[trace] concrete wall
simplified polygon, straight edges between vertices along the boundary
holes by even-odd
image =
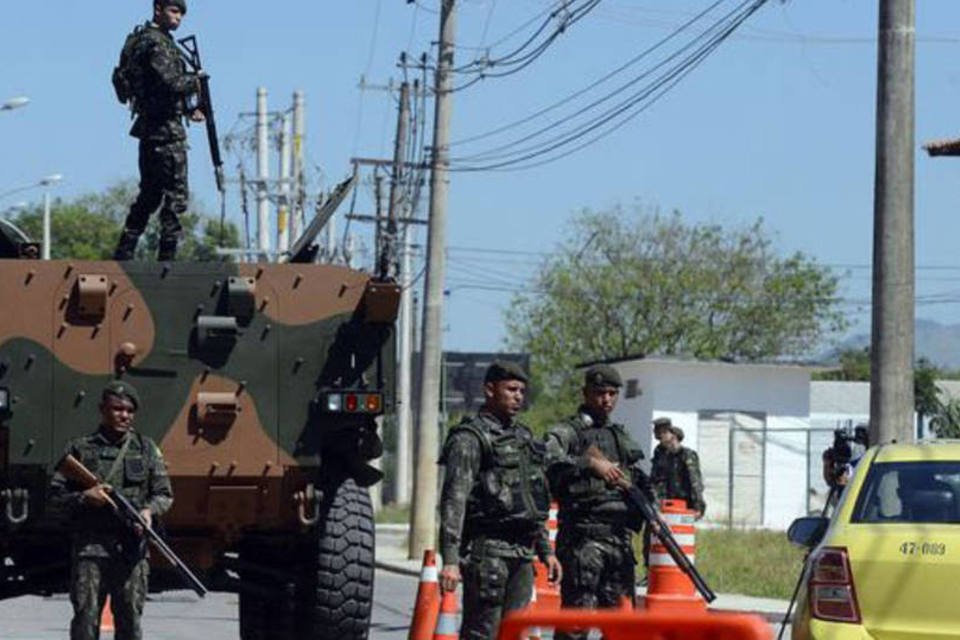
[[[806,514],[808,478],[807,434],[810,403],[809,368],[794,366],[688,361],[650,358],[616,363],[626,385],[613,418],[626,424],[649,456],[654,443],[650,423],[655,418],[668,417],[686,432],[684,444],[698,451],[704,467],[728,467],[729,451],[701,450],[700,426],[706,412],[722,412],[720,420],[729,415],[733,429],[756,428],[760,431],[738,431],[734,441],[734,483],[742,504],[748,495],[755,495],[757,518],[762,504],[762,521],[753,523],[772,528],[785,528],[795,517]],[[708,489],[714,492],[714,502],[725,502],[727,490],[718,483]],[[708,506],[708,519],[720,516]],[[737,475],[738,457],[743,475]],[[762,479],[757,476],[762,468]]]

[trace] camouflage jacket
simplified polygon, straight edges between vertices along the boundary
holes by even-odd
[[[132,136],[145,140],[170,142],[186,140],[186,133],[183,122],[186,98],[198,91],[196,75],[188,72],[173,36],[149,21],[140,29],[131,64],[138,66],[140,84],[135,102],[136,119],[130,132]]]
[[[661,445],[656,445],[651,462],[651,482],[658,499],[681,499],[686,501],[689,508],[704,513],[706,506],[703,495],[703,484],[698,455],[694,450],[682,446],[677,452],[671,452]]]
[[[467,551],[482,538],[485,554],[507,557],[531,558],[535,554],[544,561],[552,552],[545,526],[547,499],[545,477],[543,483],[544,516],[541,521],[529,521],[523,531],[508,531],[490,527],[483,531],[486,518],[493,522],[497,517],[496,507],[488,514],[483,510],[492,508],[489,490],[484,483],[497,482],[484,459],[484,445],[474,433],[474,429],[486,431],[492,440],[514,449],[535,444],[527,427],[515,422],[505,425],[491,414],[481,411],[477,416],[468,419],[471,429],[459,427],[452,430],[446,440],[440,462],[445,468],[440,505],[440,551],[445,565],[459,564],[462,553]],[[533,470],[543,477],[542,454],[538,464],[524,451],[513,451],[526,461],[520,467],[534,463],[538,468]]]
[[[559,502],[559,516],[562,529],[565,523],[574,525],[609,524],[620,527],[635,527],[636,514],[629,508],[621,491],[615,487],[610,487],[590,469],[585,452],[590,445],[596,445],[607,459],[620,465],[632,482],[636,482],[641,471],[635,466],[644,455],[622,424],[609,422],[598,424],[581,408],[579,413],[550,428],[546,437],[548,475],[552,493]]]
[[[154,516],[162,515],[171,507],[173,500],[172,488],[162,453],[153,440],[134,431],[112,443],[102,430],[73,440],[65,448],[64,455],[71,454],[100,479],[123,493],[137,509],[149,508]],[[82,490],[57,471],[51,481],[49,505],[54,515],[67,521],[66,526],[73,533],[75,553],[82,557],[110,557],[119,551],[118,547],[129,533],[126,525],[107,507],[92,507],[82,504]],[[115,462],[127,438],[132,438],[122,461],[115,466]]]

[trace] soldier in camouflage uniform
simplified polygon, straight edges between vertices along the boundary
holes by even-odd
[[[131,260],[139,238],[145,229],[150,215],[159,208],[161,230],[158,253],[158,260],[173,260],[182,231],[179,218],[186,211],[188,202],[187,163],[187,137],[183,122],[187,98],[199,91],[198,77],[187,71],[171,32],[177,29],[186,11],[186,0],[155,0],[153,20],[138,28],[130,60],[134,111],[137,116],[129,135],[139,139],[140,192],[131,207],[114,254],[114,260]],[[189,114],[192,121],[203,121],[203,115],[198,109]]]
[[[57,472],[51,482],[50,506],[64,519],[72,535],[71,600],[74,610],[70,634],[71,640],[96,640],[99,636],[99,620],[106,596],[110,595],[116,628],[115,640],[138,640],[142,637],[140,623],[148,586],[148,565],[145,539],[142,531],[131,529],[107,506],[109,491],[120,491],[139,509],[148,523],[169,509],[173,501],[171,485],[160,450],[151,439],[134,431],[131,426],[140,401],[136,391],[129,383],[114,380],[105,387],[100,405],[101,419],[100,427],[95,433],[70,441],[64,455],[71,454],[102,481],[96,486],[83,491]]]
[[[672,424],[670,418],[659,418],[653,421],[654,436],[659,442],[653,452],[650,477],[651,485],[657,499],[677,499],[685,501],[688,508],[694,511],[694,518],[699,519],[703,516],[706,506],[703,495],[703,484],[698,455],[695,451],[681,445],[684,435],[683,429]],[[643,555],[645,567],[649,567],[649,556],[651,543],[649,530],[645,530],[643,542]]]
[[[688,508],[694,511],[697,519],[703,516],[706,506],[703,495],[703,484],[698,455],[692,449],[682,446],[684,432],[679,427],[672,425],[670,418],[659,418],[653,422],[655,437],[659,442],[652,455],[650,480],[658,499],[678,499],[686,501]]]
[[[532,559],[535,553],[547,566],[550,580],[557,583],[561,577],[561,568],[551,549],[545,527],[549,503],[542,444],[534,438],[530,430],[514,419],[523,406],[527,375],[513,363],[495,363],[487,369],[484,384],[485,403],[476,416],[465,419],[448,434],[440,461],[446,467],[440,505],[441,519],[440,549],[443,561],[440,581],[443,591],[455,591],[460,580],[464,582],[462,639],[491,640],[495,638],[503,613],[526,607],[531,598],[534,578]]]
[[[553,495],[559,501],[557,555],[565,570],[561,586],[561,599],[564,607],[592,608],[617,606],[621,597],[635,598],[635,561],[630,536],[641,527],[638,514],[625,502],[623,492],[614,485],[625,478],[633,482],[641,471],[634,466],[644,456],[623,425],[610,421],[610,415],[616,404],[622,381],[617,371],[609,365],[595,365],[586,370],[582,403],[577,413],[549,430],[547,436],[548,475]],[[594,444],[606,459],[584,455]],[[579,634],[558,634],[558,637],[586,637]]]

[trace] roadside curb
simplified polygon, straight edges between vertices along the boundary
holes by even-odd
[[[418,577],[420,576],[420,572],[402,565],[388,561],[376,560],[374,562],[374,567],[389,572],[407,576]]]

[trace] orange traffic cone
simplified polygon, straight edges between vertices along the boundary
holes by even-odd
[[[535,586],[538,597],[538,609],[559,609],[561,605],[560,590],[559,585],[551,584],[548,579],[548,571],[544,564],[537,561],[534,563],[535,577]],[[558,527],[558,503],[551,503],[546,527],[551,547],[555,552]]]
[[[538,627],[531,627],[528,631],[527,640],[542,640],[542,633],[541,628],[537,626]],[[535,584],[532,589],[531,600],[528,609],[533,610],[537,609],[537,588]]]
[[[660,540],[654,534],[651,539],[651,545],[649,557],[649,581],[645,601],[645,607],[648,611],[659,610],[694,613],[706,611],[707,604],[696,591],[692,581],[675,563]],[[684,553],[693,563],[695,558],[695,529],[693,511],[687,508],[684,500],[663,500],[660,505],[663,517]]]
[[[456,592],[444,592],[442,597],[439,616],[433,640],[458,640],[459,636],[459,604]]]
[[[100,628],[101,632],[107,631],[111,632],[115,631],[114,620],[110,596],[108,595],[101,613]]]
[[[424,552],[423,564],[415,604],[414,613],[407,640],[430,640],[437,625],[440,603],[440,596],[435,551],[429,549]]]

